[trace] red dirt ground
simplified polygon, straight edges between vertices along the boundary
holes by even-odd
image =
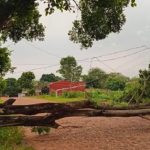
[[[35,148],[35,150],[150,150],[150,121],[139,117],[120,118],[114,117],[110,118],[102,117],[70,117],[68,118],[61,119],[57,121],[61,126],[57,129],[52,129],[49,135],[36,135],[35,133],[31,133],[30,128],[25,128],[25,140],[27,143]],[[43,100],[39,100],[28,98],[17,99],[16,104],[21,104],[38,103],[43,102]]]

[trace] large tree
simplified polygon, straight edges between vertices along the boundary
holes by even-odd
[[[61,65],[59,70],[58,71],[62,76],[65,80],[72,81],[79,81],[81,77],[82,69],[82,67],[77,65],[76,59],[74,57],[70,56],[64,58],[62,58],[60,62],[60,66]]]
[[[98,68],[93,68],[89,70],[88,74],[83,76],[83,81],[85,81],[87,85],[87,87],[100,88],[104,88],[105,87],[105,83],[106,81],[107,75],[102,69]]]
[[[77,43],[81,43],[82,46],[86,48],[92,46],[93,40],[100,40],[105,38],[109,34],[113,32],[115,33],[121,30],[122,26],[125,22],[125,16],[123,13],[124,8],[129,4],[130,0],[91,0],[78,0],[80,1],[72,0],[74,1],[68,0],[43,0],[39,1],[35,0],[1,0],[0,3],[0,41],[6,41],[8,37],[15,42],[16,42],[24,38],[28,40],[38,39],[42,40],[44,36],[44,27],[39,21],[40,15],[38,5],[44,3],[45,11],[46,15],[51,14],[57,9],[62,10],[70,11],[70,10],[74,11],[74,7],[71,5],[76,5],[81,12],[81,20],[74,21],[72,30],[69,33],[71,40]],[[135,0],[131,0],[133,7],[135,4]]]
[[[61,80],[61,78],[52,73],[48,74],[43,74],[40,79],[41,82],[54,82],[60,80]]]
[[[9,78],[5,80],[6,84],[6,86],[4,90],[4,94],[12,97],[15,96],[19,95],[18,94],[21,90],[17,81],[15,78]]]
[[[24,89],[32,89],[33,87],[33,81],[35,78],[35,76],[33,72],[23,72],[21,76],[18,80],[18,82],[21,88]]]

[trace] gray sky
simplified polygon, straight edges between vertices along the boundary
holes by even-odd
[[[106,61],[102,62],[102,60],[105,60],[118,57],[128,55],[145,48],[143,48],[118,54],[112,55],[105,57],[100,57],[100,62],[96,59],[90,59],[90,58],[118,51],[123,50],[129,49],[135,47],[139,47],[143,45],[150,47],[150,14],[149,16],[150,0],[137,0],[137,7],[133,8],[129,7],[125,9],[126,18],[126,22],[119,34],[111,34],[104,40],[94,43],[93,47],[86,50],[80,50],[80,44],[75,44],[69,40],[67,33],[72,26],[72,22],[79,16],[79,14],[71,13],[63,13],[57,12],[50,16],[41,18],[41,22],[46,26],[45,36],[45,40],[42,42],[37,41],[33,42],[29,42],[24,40],[16,44],[10,43],[6,43],[6,46],[10,44],[9,48],[14,51],[13,52],[11,57],[13,66],[18,67],[13,74],[8,73],[5,77],[14,77],[18,78],[21,74],[23,72],[31,70],[35,73],[37,79],[39,79],[43,73],[55,73],[59,68],[59,63],[61,58],[69,55],[74,57],[78,60],[89,58],[89,60],[82,62],[77,63],[83,66],[83,72],[86,73],[92,67],[98,67],[108,72],[117,71],[131,77],[139,75],[138,74],[139,69],[147,68],[150,61],[150,50],[146,50],[133,55],[128,57],[125,57],[115,60]]]

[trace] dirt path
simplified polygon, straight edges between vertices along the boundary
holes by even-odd
[[[143,119],[139,117],[121,118],[117,118],[93,117],[89,118],[85,117],[71,117],[69,118],[65,118],[57,121],[62,126],[55,130],[53,129],[49,135],[42,135],[40,136],[30,132],[30,128],[25,128],[25,140],[37,150],[150,150],[150,121]],[[43,100],[27,98],[23,98],[17,100],[15,104],[30,104],[43,102]]]

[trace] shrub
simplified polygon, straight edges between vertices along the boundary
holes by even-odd
[[[125,102],[129,102],[136,103],[138,99],[141,92],[141,86],[138,79],[134,79],[134,80],[129,81],[126,85],[125,89],[123,93],[123,95],[121,99],[121,100]]]
[[[32,96],[35,95],[35,89],[29,89],[28,93],[27,94],[28,96]]]
[[[44,134],[48,134],[49,133],[51,128],[49,127],[42,127],[36,126],[34,127],[33,127],[31,131],[39,134],[40,135]]]
[[[34,150],[30,147],[23,146],[22,142],[23,136],[21,129],[17,127],[3,127],[1,128],[0,129],[0,150]]]
[[[84,92],[70,91],[64,91],[61,96],[61,97],[66,98],[73,98],[84,97]]]

